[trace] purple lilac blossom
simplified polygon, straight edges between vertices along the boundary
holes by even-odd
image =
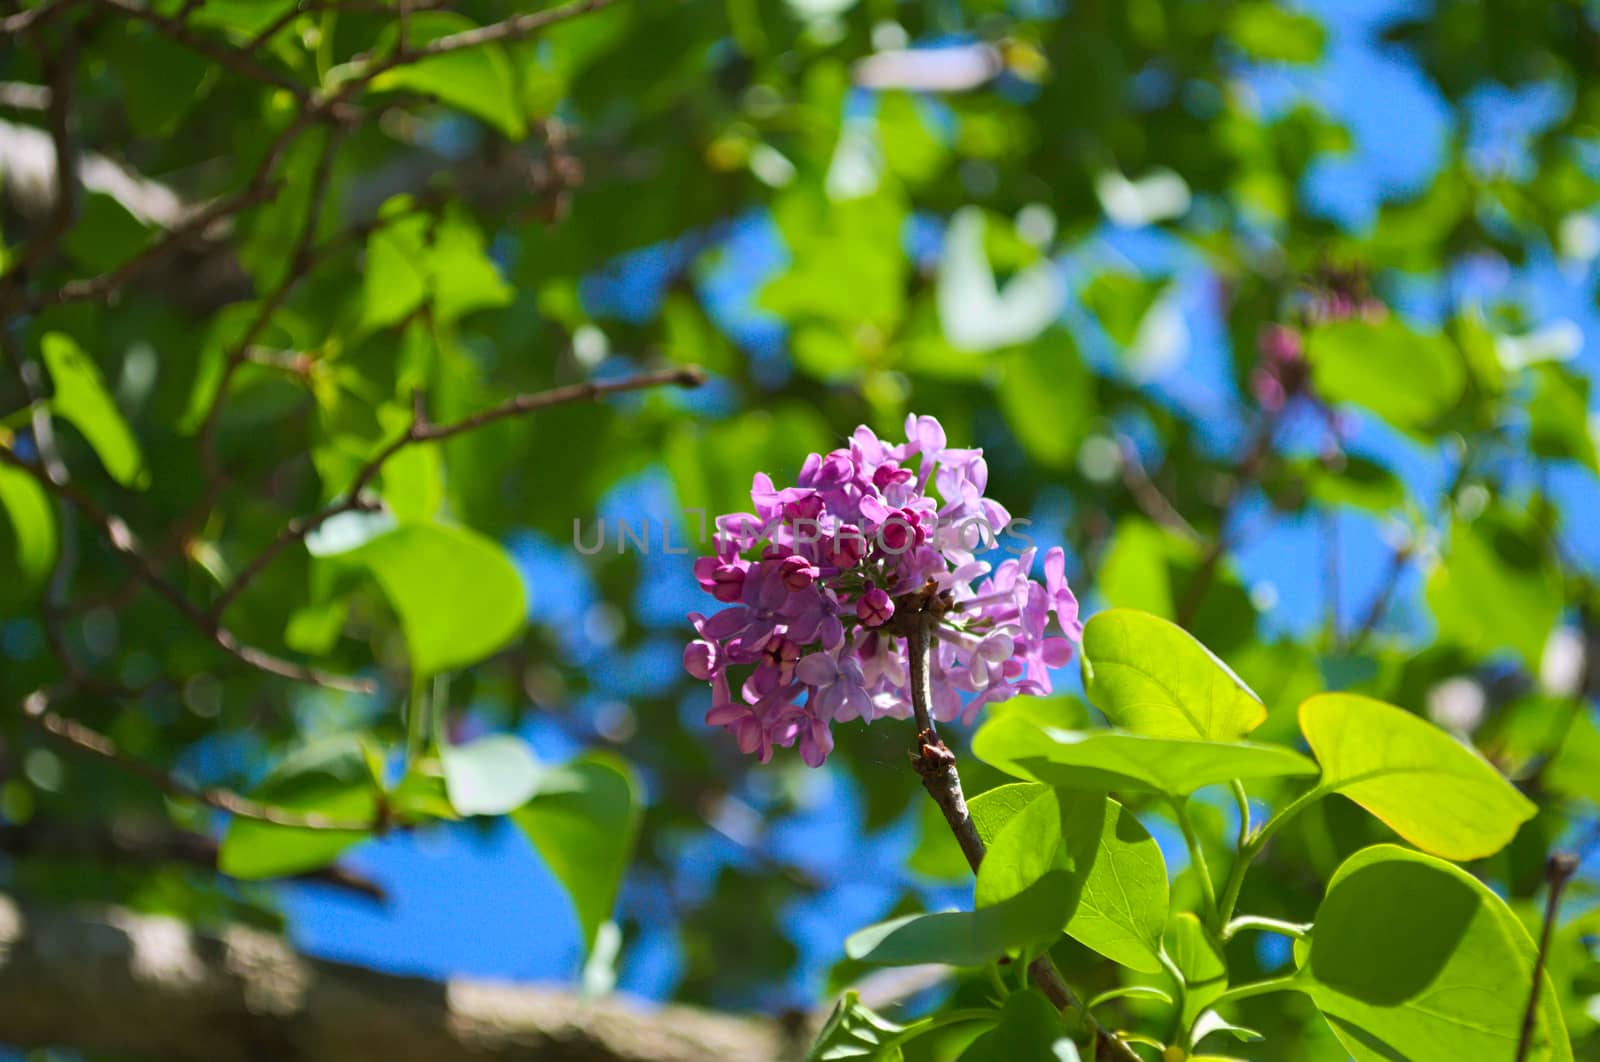
[[[891,446],[862,425],[843,449],[807,456],[794,487],[779,489],[765,472],[754,475],[751,512],[725,514],[717,519],[713,555],[696,560],[693,572],[702,589],[727,607],[708,615],[690,613],[696,636],[684,650],[684,669],[713,688],[707,723],[729,730],[741,750],[767,762],[776,746],[798,746],[804,763],[819,767],[833,748],[832,722],[912,717],[906,639],[894,631],[895,598],[933,587],[954,604],[935,627],[932,654],[935,720],[972,722],[982,707],[1017,695],[1050,693],[1049,670],[1067,664],[1082,630],[1060,547],[1045,553],[1043,584],[1030,577],[1035,551],[1031,548],[992,567],[974,553],[993,544],[1011,521],[1007,509],[985,495],[988,469],[980,450],[951,448],[936,418],[912,415],[906,421],[907,442]]]

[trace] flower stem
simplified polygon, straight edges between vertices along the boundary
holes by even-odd
[[[1193,867],[1200,884],[1203,900],[1213,927],[1219,930],[1221,925],[1217,896],[1203,849],[1187,812],[1185,798],[1173,798],[1172,803],[1178,823],[1185,840]]]
[[[1241,915],[1228,922],[1221,933],[1221,938],[1224,943],[1232,939],[1239,931],[1252,930],[1281,934],[1297,939],[1301,939],[1308,935],[1312,927],[1307,923],[1295,923],[1263,916]]]
[[[1299,989],[1299,974],[1295,973],[1273,978],[1242,984],[1228,989],[1211,1002],[1211,1007],[1216,1008],[1224,1005],[1260,995],[1276,992]]]
[[[911,759],[927,791],[939,807],[973,871],[977,873],[986,849],[972,820],[965,801],[954,754],[937,735],[932,714],[932,681],[929,652],[937,616],[897,602],[897,622],[908,643],[911,694],[918,735]],[[1095,1057],[1103,1062],[1139,1062],[1138,1056],[1116,1033],[1103,1028],[1063,979],[1048,953],[1034,958],[1027,968],[1029,980],[1058,1010],[1076,1009],[1094,1037]]]
[[[1244,876],[1250,864],[1277,830],[1306,807],[1325,796],[1329,791],[1320,786],[1316,786],[1301,795],[1268,820],[1241,848],[1235,860],[1219,902],[1218,913],[1219,922],[1224,924],[1231,918],[1241,890]]]
[[[428,734],[428,693],[426,680],[419,675],[413,674],[410,695],[406,715],[406,763],[408,768],[419,760],[424,753]]]

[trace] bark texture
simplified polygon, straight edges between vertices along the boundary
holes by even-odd
[[[792,1049],[777,1023],[674,1006],[648,1010],[616,999],[585,1001],[558,989],[462,981],[443,983],[389,975],[300,955],[278,936],[238,926],[207,935],[175,919],[138,914],[116,908],[71,913],[26,907],[0,894],[0,1042],[22,1047],[55,1046],[166,1059],[220,1062],[382,1060],[392,1062],[535,1058],[549,1062],[694,1062],[783,1059]]]

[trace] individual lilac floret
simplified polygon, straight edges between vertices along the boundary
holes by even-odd
[[[1049,671],[1067,664],[1082,630],[1060,548],[1045,553],[1043,584],[1032,579],[1033,549],[992,566],[975,556],[995,546],[1011,521],[1008,510],[985,495],[988,471],[981,450],[951,448],[937,419],[912,415],[906,419],[906,442],[892,445],[860,426],[845,447],[806,457],[794,486],[779,489],[765,472],[754,475],[750,512],[725,514],[716,520],[715,555],[698,559],[693,570],[700,587],[727,607],[709,616],[690,614],[697,635],[684,652],[684,669],[714,690],[707,722],[729,730],[741,750],[767,762],[775,746],[798,746],[805,763],[818,767],[833,748],[832,722],[911,717],[905,615],[929,615],[916,604],[933,594],[941,601],[929,656],[934,688],[933,718],[971,722],[983,705],[1051,690]]]
[[[894,613],[894,603],[886,592],[880,588],[874,587],[861,596],[857,604],[856,611],[857,618],[868,628],[881,627],[891,619]]]

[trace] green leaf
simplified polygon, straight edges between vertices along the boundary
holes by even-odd
[[[307,746],[288,756],[249,795],[263,804],[292,811],[317,813],[340,822],[376,821],[379,794],[358,735],[346,734]],[[237,816],[230,821],[218,853],[218,869],[231,876],[247,879],[282,877],[330,865],[342,853],[371,835],[370,831],[323,830],[281,826]]]
[[[1300,727],[1323,769],[1322,788],[1348,796],[1420,849],[1459,861],[1485,857],[1502,848],[1538,809],[1474,751],[1435,726],[1394,706],[1356,695],[1335,693],[1315,696],[1302,703],[1299,711]]]
[[[1348,402],[1365,407],[1398,428],[1409,430],[1422,428],[1452,409],[1462,392],[1466,379],[1458,353],[1442,335],[1416,333],[1392,315],[1377,323],[1352,319],[1317,327],[1308,334],[1307,351],[1317,395],[1330,402]]]
[[[500,44],[491,43],[409,63],[379,74],[369,85],[373,91],[409,90],[431,95],[496,127],[512,140],[521,140],[526,134],[526,121],[517,101],[521,99],[512,65]],[[413,46],[478,27],[469,18],[449,12],[418,12],[411,17],[408,44]],[[382,35],[376,51],[381,55],[393,47],[397,33],[392,29]]]
[[[1060,468],[1069,465],[1075,456],[1094,411],[1092,381],[1070,334],[1063,327],[1048,328],[1033,341],[1006,355],[1004,372],[996,392],[1008,426],[1024,449],[1043,465]]]
[[[457,820],[460,816],[449,798],[443,766],[437,759],[429,757],[412,764],[411,768],[388,795],[389,808],[397,819],[440,819],[448,821]]]
[[[382,224],[368,238],[363,276],[363,328],[375,329],[399,323],[423,303],[431,289],[427,242],[428,218],[419,215],[400,217]],[[380,218],[409,209],[406,200],[387,201],[380,211]]]
[[[1285,9],[1267,0],[1254,0],[1236,8],[1229,26],[1229,37],[1246,55],[1255,60],[1305,64],[1314,62],[1322,56],[1326,35],[1323,25],[1313,16]]]
[[[1154,615],[1129,609],[1113,609],[1094,616],[1086,624],[1083,639],[1082,665],[1086,695],[1114,723],[1133,732],[1158,737],[1231,741],[1240,740],[1267,718],[1267,709],[1256,695],[1224,663],[1180,627]]]
[[[1224,1019],[1215,1010],[1208,1010],[1201,1014],[1195,1023],[1191,1032],[1190,1045],[1192,1049],[1208,1036],[1216,1032],[1226,1032],[1241,1042],[1258,1042],[1264,1039],[1263,1035],[1256,1030],[1233,1024]]]
[[[620,759],[597,754],[582,758],[562,769],[546,773],[537,796],[512,813],[512,819],[530,840],[572,900],[587,949],[593,945],[599,926],[610,918],[635,841],[639,817],[638,788],[632,770]]]
[[[903,916],[859,930],[846,939],[845,950],[849,957],[871,965],[894,966],[939,963],[954,966],[983,966],[1008,952],[1053,938],[1060,930],[1064,915],[1063,893],[1071,887],[1069,874],[1058,870],[1049,872],[1020,894],[997,904],[972,911],[953,911]]]
[[[387,507],[400,522],[428,522],[436,516],[443,499],[444,487],[442,461],[438,444],[423,443],[407,446],[385,462],[381,475],[382,493]]]
[[[16,569],[28,586],[38,586],[48,577],[54,565],[58,548],[55,512],[49,495],[31,473],[8,466],[0,466],[0,508],[4,509],[11,523]]]
[[[973,751],[980,759],[1013,775],[1063,787],[1104,791],[1133,788],[1182,797],[1202,787],[1231,780],[1316,774],[1316,765],[1293,750],[1271,745],[1178,740],[1114,731],[1070,731],[1036,724],[1026,719],[1002,716],[985,723],[974,736]]]
[[[385,202],[379,216],[392,218],[368,237],[363,284],[362,328],[372,330],[398,324],[425,302],[430,302],[435,320],[448,323],[477,310],[505,306],[511,302],[514,294],[487,253],[483,234],[464,210],[453,207],[437,220],[413,212],[410,199],[401,195]]]
[[[1170,959],[1184,977],[1183,1020],[1186,1025],[1193,1023],[1229,987],[1226,960],[1220,945],[1195,914],[1181,911],[1173,919],[1166,932],[1166,943]]]
[[[898,1062],[903,1053],[891,1043],[904,1027],[882,1017],[865,1006],[856,991],[846,991],[806,1055],[806,1062],[835,1062],[839,1060],[862,1059],[877,1062]]]
[[[1106,990],[1091,998],[1086,1005],[1091,1010],[1113,1000],[1126,998],[1141,999],[1151,999],[1170,1004],[1174,1001],[1168,992],[1152,985],[1131,984]]]
[[[1043,995],[1031,989],[1023,989],[1008,996],[1000,1013],[999,1023],[973,1041],[959,1057],[959,1062],[984,1062],[1001,1059],[1011,1062],[1060,1062],[1062,1055],[1057,1053],[1056,1044],[1064,1042],[1069,1049],[1073,1047],[1057,1010]]]
[[[462,815],[503,815],[520,807],[533,797],[541,781],[541,768],[529,747],[522,739],[512,735],[498,734],[483,737],[464,745],[445,747],[439,751],[450,804]]]
[[[1160,848],[1135,817],[1115,801],[1098,794],[1041,789],[1030,803],[1018,809],[997,833],[980,867],[975,888],[975,906],[982,908],[1007,900],[1025,891],[1050,871],[1067,871],[1065,932],[1086,946],[1132,969],[1153,973],[1162,969],[1158,957],[1168,906],[1168,879]]]
[[[509,305],[515,294],[486,252],[485,240],[477,226],[460,210],[452,210],[436,225],[429,260],[433,285],[433,309],[439,320],[451,321],[476,310]]]
[[[400,619],[414,671],[423,676],[471,664],[503,647],[522,627],[526,613],[525,595],[519,574],[501,546],[469,529],[443,524],[404,524],[338,557],[342,563],[362,565],[373,574]]]
[[[1537,674],[1547,638],[1563,607],[1562,574],[1552,559],[1529,537],[1535,533],[1513,517],[1491,511],[1472,523],[1454,521],[1440,561],[1429,575],[1425,592],[1429,607],[1439,625],[1439,639],[1484,654],[1505,648],[1516,652],[1530,672]]]
[[[1039,783],[1024,782],[1003,785],[979,794],[968,802],[969,814],[980,837],[986,847],[992,845],[1002,829],[1016,813],[1031,804],[1041,795],[1049,791],[1049,787]]]
[[[1317,914],[1306,960],[1297,978],[1357,1062],[1456,1062],[1467,1059],[1510,1059],[1514,1055],[1537,952],[1524,926],[1499,897],[1465,871],[1437,859],[1388,844],[1363,849],[1346,860],[1334,875]],[[1556,995],[1547,981],[1541,993],[1530,1062],[1566,1062],[1573,1058]]]
[[[1600,475],[1600,463],[1589,411],[1590,381],[1567,366],[1559,364],[1543,364],[1533,369],[1534,389],[1528,405],[1529,449],[1541,457],[1576,461]]]
[[[1295,462],[1296,469],[1308,483],[1311,498],[1326,505],[1346,506],[1387,515],[1403,508],[1407,499],[1405,488],[1397,476],[1387,468],[1370,459],[1354,455],[1342,457],[1338,469],[1326,469],[1320,461],[1308,459]]]
[[[1126,269],[1110,269],[1096,274],[1083,289],[1081,296],[1084,306],[1094,314],[1103,330],[1116,346],[1125,350],[1137,342],[1141,324],[1167,287],[1165,282],[1146,278]]]
[[[56,331],[42,336],[41,347],[44,361],[54,386],[54,395],[49,404],[54,412],[74,425],[89,443],[110,475],[123,486],[143,489],[149,484],[149,474],[137,441],[105,388],[98,369],[70,336]]]

